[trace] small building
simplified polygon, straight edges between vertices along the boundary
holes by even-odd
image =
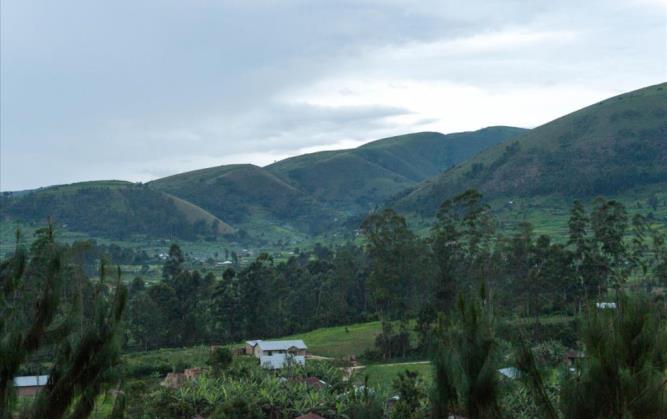
[[[614,302],[597,302],[596,304],[596,308],[601,309],[616,309],[617,307],[616,303]]]
[[[245,344],[245,354],[248,355],[255,355],[255,350],[257,346],[257,344],[262,341],[260,340],[247,340]]]
[[[260,341],[255,344],[253,352],[255,357],[259,358],[261,367],[272,369],[279,369],[284,367],[290,363],[305,365],[305,358],[307,351],[307,347],[302,340],[266,341]],[[247,344],[254,342],[250,341]]]
[[[515,379],[519,378],[521,374],[519,370],[517,368],[513,367],[505,367],[507,368],[502,368],[498,370],[499,373],[504,377],[505,377],[509,379]]]
[[[49,376],[47,375],[40,375],[36,376],[19,376],[14,378],[13,382],[18,396],[23,397],[34,396],[47,384]]]

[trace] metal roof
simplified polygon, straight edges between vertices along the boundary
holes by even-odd
[[[291,348],[302,349],[308,349],[303,340],[282,340],[280,341],[259,341],[257,344],[261,350],[267,350],[271,351],[278,350],[287,350]]]
[[[499,373],[508,378],[513,379],[519,378],[521,374],[519,370],[517,368],[513,367],[505,367],[507,368],[502,368],[498,370]]]
[[[23,387],[42,386],[46,385],[49,377],[48,375],[41,375],[37,376],[20,376],[14,378],[14,387]]]

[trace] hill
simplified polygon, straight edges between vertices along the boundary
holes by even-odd
[[[214,167],[175,175],[153,181],[148,184],[151,188],[171,194],[192,203],[237,226],[260,220],[276,223],[293,223],[314,230],[325,213],[318,203],[306,194],[290,185],[263,168],[249,164],[239,164]]]
[[[572,113],[529,131],[510,141],[495,146],[425,182],[390,203],[401,209],[432,215],[442,201],[470,188],[476,188],[489,198],[508,199],[557,195],[570,198],[589,198],[599,195],[618,196],[641,187],[667,186],[667,84],[660,84],[617,96]]]
[[[121,181],[95,181],[56,186],[24,192],[14,197],[11,193],[3,195],[0,202],[0,216],[4,219],[10,219],[42,224],[50,218],[59,224],[65,224],[69,230],[83,232],[96,236],[123,239],[133,235],[145,235],[155,237],[175,237],[183,239],[195,239],[199,237],[233,233],[233,229],[217,217],[191,204],[169,195],[152,189],[144,185]]]
[[[522,133],[524,129],[509,127],[490,127],[477,131],[445,135],[434,132],[426,132],[410,134],[378,140],[353,149],[318,152],[286,159],[265,168],[291,185],[334,208],[355,211],[371,208],[395,194],[464,160],[489,147]]]

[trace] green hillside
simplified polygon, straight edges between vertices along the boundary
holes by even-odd
[[[0,217],[5,220],[10,219],[42,225],[50,219],[72,231],[84,232],[94,236],[124,239],[134,235],[145,235],[153,237],[193,239],[203,236],[207,237],[234,232],[231,227],[218,218],[196,206],[164,193],[152,189],[144,185],[121,181],[100,181],[96,182],[86,182],[42,188],[14,196],[10,193],[3,195],[0,202]]]
[[[351,210],[369,208],[429,177],[436,175],[445,169],[468,158],[489,147],[522,133],[524,129],[508,127],[490,127],[477,131],[445,135],[433,132],[416,133],[378,140],[354,149],[319,152],[286,159],[268,166],[267,169],[297,188],[334,207]]]
[[[260,220],[267,220],[277,223],[292,223],[310,228],[316,227],[319,218],[324,216],[324,212],[314,200],[261,167],[248,164],[220,166],[179,174],[154,181],[147,184],[153,189],[166,192],[192,203],[231,223],[235,227]]]
[[[641,187],[667,187],[667,83],[645,88],[608,99],[565,116],[527,132],[515,139],[493,147],[433,178],[426,181],[391,204],[400,208],[431,215],[442,201],[469,188],[477,188],[488,198],[522,198],[555,195],[568,198],[589,198],[599,195],[618,196]]]
[[[84,182],[5,194],[2,199],[1,215],[6,219],[34,223],[43,223],[50,217],[74,232],[83,232],[94,236],[121,239],[134,235],[191,239],[229,234],[242,230],[261,240],[319,234],[329,231],[344,220],[345,215],[362,212],[383,202],[390,197],[490,146],[521,133],[522,129],[506,127],[492,127],[480,131],[446,135],[430,132],[411,134],[379,140],[355,149],[315,153],[287,159],[264,168],[249,164],[225,165],[178,174],[140,185],[122,181],[106,181]]]

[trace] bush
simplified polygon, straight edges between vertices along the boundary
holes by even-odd
[[[214,371],[219,372],[227,369],[233,360],[233,356],[231,351],[225,347],[219,347],[212,350],[207,363],[212,367]]]

